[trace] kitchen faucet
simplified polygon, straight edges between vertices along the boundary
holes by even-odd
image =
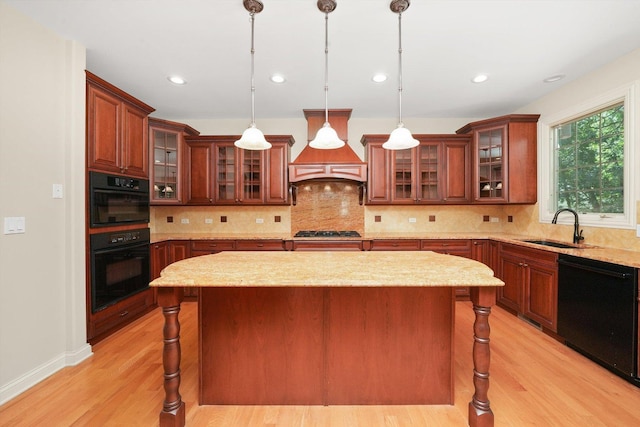
[[[567,208],[563,208],[556,211],[552,220],[552,224],[557,224],[557,219],[559,214],[564,211],[571,212],[574,216],[575,220],[574,223],[574,227],[573,244],[579,244],[581,240],[584,240],[584,237],[582,235],[583,230],[579,230],[579,221],[577,212],[571,209]]]

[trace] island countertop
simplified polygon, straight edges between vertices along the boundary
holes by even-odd
[[[332,286],[341,287],[378,287],[383,286],[406,287],[464,287],[503,286],[503,282],[494,276],[493,271],[482,263],[465,258],[426,251],[375,251],[347,252],[245,251],[239,252],[229,251],[182,260],[170,265],[163,270],[160,277],[151,282],[150,286],[159,287],[191,286],[196,287],[276,287],[287,286],[320,287]]]

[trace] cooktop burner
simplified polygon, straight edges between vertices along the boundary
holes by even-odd
[[[328,238],[335,237],[361,237],[357,231],[346,231],[324,230],[317,231],[313,230],[303,230],[297,232],[293,237],[324,237]]]

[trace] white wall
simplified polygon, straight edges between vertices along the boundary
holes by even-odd
[[[0,404],[64,366],[74,364],[91,355],[91,348],[86,342],[84,212],[84,185],[85,49],[76,43],[64,40],[0,1],[0,192],[0,222],[3,217],[22,216],[26,218],[26,234],[0,235]],[[52,199],[53,183],[64,185],[64,199]]]

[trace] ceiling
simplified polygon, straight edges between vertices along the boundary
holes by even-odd
[[[402,16],[402,64],[403,70],[402,117],[488,117],[507,114],[621,56],[640,47],[640,0],[414,0]],[[251,29],[249,15],[240,0],[1,0],[66,38],[78,41],[87,48],[87,69],[157,109],[153,115],[167,119],[251,118],[250,41]],[[316,0],[262,0],[265,9],[255,17],[255,111],[258,128],[262,118],[300,118],[304,109],[325,108],[324,73],[324,14],[317,9]],[[353,108],[352,118],[396,117],[398,113],[398,16],[389,9],[390,0],[339,0],[335,11],[329,14],[329,108]],[[185,86],[176,86],[166,78],[176,73],[188,80]],[[388,81],[376,84],[370,78],[379,71],[388,74]],[[268,77],[275,72],[285,75],[285,84],[271,83]],[[490,78],[483,84],[471,83],[472,76],[485,72]],[[544,78],[561,74],[567,77],[555,83],[543,83]]]

